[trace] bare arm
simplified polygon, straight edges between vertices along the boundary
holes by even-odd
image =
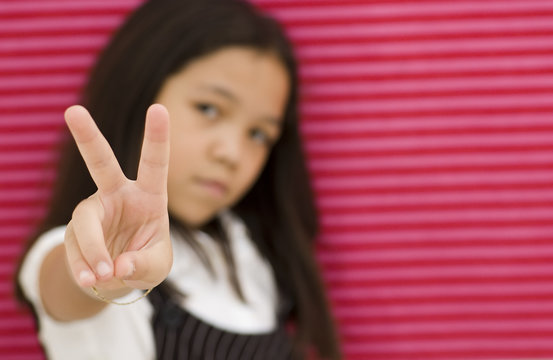
[[[168,114],[164,107],[155,105],[148,109],[144,139],[137,181],[132,181],[125,177],[107,142],[100,133],[87,111],[79,106],[70,107],[64,116],[92,177],[98,188],[97,192],[80,203],[75,209],[71,220],[67,227],[64,243],[51,251],[46,257],[40,269],[39,286],[41,299],[48,314],[57,320],[68,321],[86,318],[94,315],[104,308],[105,304],[93,295],[90,289],[94,285],[105,298],[117,298],[135,289],[146,289],[156,286],[168,275],[172,262],[172,252],[169,234],[166,185],[169,153]]]
[[[39,280],[40,294],[45,310],[55,319],[59,321],[70,321],[89,317],[94,315],[104,308],[106,304],[92,297],[92,294],[87,294],[85,289],[80,287],[74,280],[66,263],[65,246],[62,244],[53,249],[46,257],[41,267]]]

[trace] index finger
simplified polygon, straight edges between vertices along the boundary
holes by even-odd
[[[65,118],[66,122],[90,173],[99,190],[105,192],[109,192],[117,188],[124,183],[126,179],[110,146],[99,130],[94,121],[86,109],[80,105],[76,105],[68,108],[65,113]]]

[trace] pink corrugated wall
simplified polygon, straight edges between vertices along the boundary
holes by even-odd
[[[553,359],[553,0],[460,1],[258,0],[254,1],[283,21],[298,49],[303,84],[302,127],[322,219],[323,229],[317,251],[329,289],[347,359]],[[42,359],[30,316],[18,310],[12,298],[11,277],[22,243],[44,211],[56,159],[55,147],[63,128],[62,110],[77,100],[77,93],[95,56],[116,25],[140,0],[86,0],[8,1],[0,1],[0,359]]]

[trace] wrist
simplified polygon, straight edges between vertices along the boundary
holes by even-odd
[[[127,286],[122,283],[122,286],[118,288],[100,286],[93,286],[89,288],[81,288],[87,295],[95,300],[99,301],[108,302],[108,303],[125,296],[132,292],[135,289]]]
[[[142,295],[135,298],[129,301],[121,300],[115,300],[125,295],[127,294],[121,295],[119,294],[118,296],[114,297],[112,296],[116,295],[113,292],[109,295],[113,297],[105,297],[103,294],[100,293],[96,287],[92,286],[91,289],[92,292],[96,298],[97,299],[109,304],[122,305],[129,305],[134,303],[140,300],[148,295],[153,289],[154,288],[150,288],[143,293]],[[130,289],[131,291],[134,289]]]

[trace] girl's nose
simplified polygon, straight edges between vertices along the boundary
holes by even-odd
[[[213,157],[218,161],[222,162],[235,169],[243,155],[245,145],[243,137],[239,131],[226,129],[226,131],[221,131],[214,140],[212,151]]]

